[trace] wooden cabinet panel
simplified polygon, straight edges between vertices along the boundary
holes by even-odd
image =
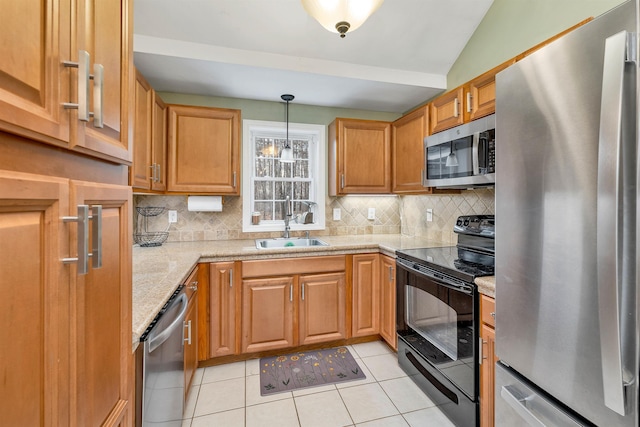
[[[210,263],[210,304],[211,308],[210,315],[210,344],[209,357],[237,354],[236,326],[237,313],[236,306],[238,286],[234,278],[234,262]]]
[[[107,419],[119,420],[128,409],[129,389],[128,366],[132,352],[131,331],[131,282],[132,196],[130,187],[71,181],[71,205],[102,205],[102,267],[94,268],[90,266],[87,275],[74,275],[75,283],[71,287],[71,299],[73,306],[71,313],[72,341],[71,346],[72,374],[72,417],[78,420],[78,425],[102,425]],[[71,241],[77,241],[77,227],[71,229]],[[94,247],[93,235],[89,247]]]
[[[384,194],[391,192],[391,160],[390,123],[377,121],[338,118],[329,125],[329,192],[331,196],[350,194]]]
[[[380,277],[379,256],[376,252],[372,254],[363,254],[353,255],[352,314],[352,336],[354,337],[378,334],[380,330],[379,324],[380,318]]]
[[[184,368],[185,390],[185,402],[190,391],[194,375],[198,366],[198,338],[197,303],[197,297],[190,298],[184,322],[185,329],[184,332]]]
[[[462,86],[437,98],[429,104],[430,112],[430,134],[438,132],[464,123],[465,119],[462,105],[464,93],[464,89]]]
[[[395,275],[396,271],[395,263],[395,259],[384,255],[380,255],[380,267],[381,296],[380,331],[380,335],[393,349],[397,349],[396,318],[396,279]]]
[[[141,73],[136,70],[135,88],[134,97],[135,101],[134,116],[134,121],[133,160],[131,168],[131,183],[132,187],[142,189],[150,189],[154,171],[152,163],[152,131],[153,97],[153,90]]]
[[[61,106],[66,102],[71,102],[69,88],[71,78],[75,83],[76,71],[59,66],[64,60],[71,60],[70,21],[71,17],[70,0],[27,1],[1,0],[0,5],[0,38],[4,41],[0,47],[0,128],[6,131],[67,147],[70,138],[69,129],[70,113]]]
[[[299,344],[302,345],[346,338],[346,315],[345,273],[332,273],[316,275],[300,275],[300,290],[299,329],[300,335]]]
[[[152,90],[153,95],[152,122],[152,137],[151,164],[154,169],[155,175],[151,182],[151,189],[155,191],[166,191],[167,181],[167,106],[157,94]]]
[[[397,193],[405,193],[428,192],[422,183],[424,172],[424,139],[429,133],[429,106],[424,106],[410,113],[392,123],[392,192]]]
[[[78,4],[76,28],[77,40],[76,46],[71,55],[77,60],[78,50],[88,51],[90,58],[91,70],[93,74],[93,64],[101,64],[104,68],[104,80],[102,102],[103,127],[97,127],[95,117],[87,122],[72,120],[72,129],[75,129],[72,146],[81,151],[101,157],[129,162],[132,157],[132,148],[128,133],[129,119],[129,98],[132,94],[133,81],[134,77],[132,59],[133,2],[129,0],[108,1],[90,0],[79,0]],[[90,100],[91,111],[97,112],[99,102],[91,95]]]
[[[194,192],[224,194],[239,194],[240,122],[240,110],[223,109],[174,105],[168,105],[168,152],[169,174],[167,189],[174,192]]]
[[[243,280],[242,288],[242,352],[247,353],[289,347],[294,346],[294,306],[293,302],[297,297],[293,276],[268,279],[257,279]]]
[[[495,78],[496,74],[514,63],[516,60],[510,60],[498,66],[475,78],[468,83],[467,89],[466,110],[469,115],[469,120],[473,120],[491,114],[495,113]]]
[[[70,425],[68,402],[70,397],[68,381],[70,373],[69,348],[70,268],[59,261],[69,255],[69,240],[60,217],[68,215],[68,180],[11,172],[0,171],[0,241],[4,242],[0,247],[0,285],[3,295],[0,305],[0,318],[3,326],[0,331],[0,368],[4,393],[0,405],[3,425],[12,426],[43,425]]]
[[[480,303],[482,323],[480,332],[482,340],[482,359],[480,369],[480,427],[493,427],[495,422],[495,364],[498,360],[495,354],[495,321],[491,313],[495,313],[495,300],[482,294]],[[486,318],[491,323],[485,323]]]

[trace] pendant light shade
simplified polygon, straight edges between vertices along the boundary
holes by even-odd
[[[324,28],[332,32],[339,33],[341,38],[345,37],[347,31],[355,31],[380,7],[384,0],[301,0],[303,6],[309,15],[316,19]]]
[[[447,157],[445,164],[445,167],[457,167],[458,165],[458,160],[456,155],[454,152],[453,142],[452,141],[450,149],[450,153]]]
[[[281,99],[286,102],[286,136],[285,145],[281,152],[280,157],[280,162],[287,163],[293,163],[294,161],[293,151],[290,144],[289,139],[289,102],[293,100],[295,96],[288,94],[281,95]]]

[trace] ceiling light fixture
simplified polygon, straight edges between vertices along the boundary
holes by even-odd
[[[339,33],[341,38],[345,37],[348,30],[352,32],[357,29],[380,7],[384,0],[301,0],[303,6],[309,15],[316,19],[323,27],[332,32]]]
[[[286,101],[286,136],[285,145],[281,152],[280,157],[280,162],[287,163],[294,163],[293,151],[290,145],[289,140],[289,102],[293,100],[295,96],[288,94],[284,94],[280,96],[282,100]]]

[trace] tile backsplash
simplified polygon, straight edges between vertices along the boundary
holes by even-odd
[[[468,214],[492,214],[495,209],[493,189],[461,191],[462,194],[418,196],[361,196],[327,197],[325,201],[326,207],[326,230],[313,232],[314,235],[389,234],[402,234],[410,236],[419,236],[446,243],[455,243],[455,237],[452,231],[456,216]],[[135,207],[159,206],[178,211],[178,222],[170,225],[168,241],[187,241],[249,239],[267,237],[278,237],[282,233],[243,233],[242,228],[242,197],[224,197],[223,212],[191,212],[187,210],[187,196],[147,195],[134,195]],[[166,212],[156,217],[148,217],[148,231],[163,231],[169,226]],[[367,211],[370,206],[376,208],[376,220],[367,220]],[[333,208],[341,208],[341,221],[333,221]],[[426,222],[426,211],[429,208],[433,210],[433,222]]]

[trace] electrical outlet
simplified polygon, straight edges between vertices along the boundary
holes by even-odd
[[[368,214],[367,218],[370,220],[375,220],[375,208],[371,207],[369,208],[368,209]]]
[[[178,221],[178,217],[177,210],[169,210],[168,213],[168,217],[169,223],[177,223]]]
[[[432,222],[433,220],[433,210],[429,208],[429,209],[426,210],[426,221],[428,222]]]
[[[336,221],[340,221],[341,219],[341,209],[339,208],[334,208],[333,211],[333,220]]]

